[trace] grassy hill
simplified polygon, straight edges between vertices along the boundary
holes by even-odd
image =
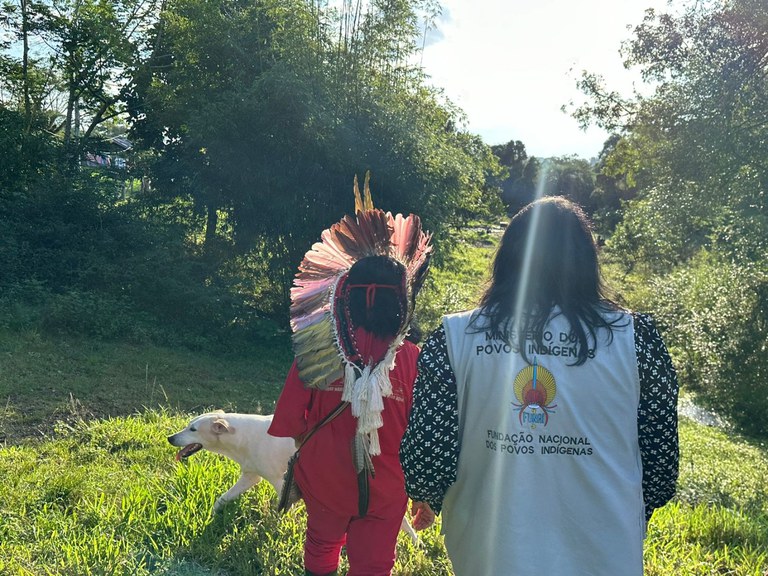
[[[253,345],[247,351],[219,354],[191,351],[187,349],[105,342],[87,338],[43,336],[36,332],[17,333],[0,330],[0,441],[14,444],[25,438],[47,435],[57,421],[74,421],[104,417],[128,416],[146,408],[166,408],[197,412],[210,408],[247,412],[268,413],[272,411],[292,358],[288,339],[280,336],[270,345]]]

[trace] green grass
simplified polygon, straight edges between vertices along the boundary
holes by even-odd
[[[305,517],[301,504],[282,517],[274,511],[276,494],[265,481],[216,514],[211,513],[214,500],[236,480],[239,471],[233,462],[210,453],[200,453],[182,464],[174,461],[174,450],[165,437],[183,426],[190,414],[168,409],[147,409],[133,416],[60,422],[46,439],[28,441],[0,448],[0,510],[0,575],[206,575],[233,576],[302,574],[301,555]],[[685,420],[681,422],[682,455],[680,485],[676,501],[654,514],[646,543],[646,574],[763,576],[768,567],[765,538],[768,533],[768,457],[764,447]],[[422,533],[423,547],[416,549],[402,533],[399,539],[395,575],[451,575],[438,525]]]
[[[416,318],[426,335],[439,325],[442,315],[471,308],[476,306],[490,276],[492,259],[501,234],[504,230],[497,228],[487,230],[479,229],[460,231],[461,241],[446,255],[440,267],[435,266],[431,267],[417,303]]]
[[[149,410],[134,416],[60,425],[51,439],[2,448],[0,460],[0,476],[7,479],[0,487],[0,573],[17,575],[60,574],[82,575],[91,574],[185,574],[280,575],[303,574],[301,559],[305,518],[302,505],[296,506],[284,517],[274,511],[276,493],[265,481],[215,515],[210,513],[215,499],[237,479],[238,469],[232,461],[204,452],[183,463],[174,462],[175,449],[166,442],[166,436],[182,427],[188,415],[166,411]],[[449,574],[446,557],[436,558],[443,549],[436,528],[424,535],[424,549],[416,549],[404,534],[399,537],[398,548],[400,574]]]
[[[114,416],[127,416],[145,408],[167,407],[194,412],[210,408],[259,413],[271,413],[291,361],[290,345],[287,337],[268,348],[253,347],[246,353],[216,355],[176,348],[106,342],[83,338],[43,336],[36,332],[17,333],[0,330],[0,441],[17,442],[25,437],[46,435],[57,421]]]
[[[703,426],[682,419],[680,428],[681,446],[680,477],[675,501],[654,513],[645,547],[646,571],[647,576],[666,576],[672,574],[687,576],[720,575],[749,576],[764,576],[768,571],[768,457],[765,446],[729,434],[722,430]]]

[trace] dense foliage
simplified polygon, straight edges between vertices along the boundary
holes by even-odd
[[[4,317],[7,325],[199,345],[207,341],[224,343],[238,333],[254,335],[274,332],[272,321],[285,326],[290,281],[301,256],[325,227],[353,209],[352,180],[370,170],[375,205],[394,212],[417,212],[437,238],[448,239],[448,229],[499,210],[498,194],[490,178],[499,168],[494,156],[478,137],[460,130],[461,113],[426,84],[416,61],[421,23],[436,9],[427,1],[348,3],[337,9],[323,2],[262,0],[174,0],[163,3],[139,0],[7,1],[0,12],[6,34],[0,37],[0,147],[7,152],[0,160],[2,296],[12,313]],[[111,164],[93,166],[94,156]]]
[[[230,242],[237,253],[258,249],[269,267],[274,292],[283,296],[301,255],[326,226],[351,210],[352,176],[371,170],[375,204],[387,210],[419,213],[438,238],[450,226],[487,211],[494,197],[485,177],[495,169],[492,155],[477,137],[453,129],[455,110],[440,103],[435,93],[425,87],[420,70],[411,64],[416,45],[418,3],[373,1],[365,8],[346,5],[340,13],[314,3],[273,1],[207,3],[194,0],[168,2],[157,26],[154,52],[137,74],[132,110],[134,135],[160,153],[152,175],[167,196],[189,198],[206,216],[205,243]]]
[[[768,6],[761,0],[690,2],[677,13],[657,13],[651,10],[623,48],[627,66],[638,66],[654,90],[649,96],[625,100],[603,88],[598,77],[586,74],[581,83],[591,100],[575,114],[584,121],[594,121],[618,132],[602,160],[602,174],[623,197],[624,214],[608,244],[610,258],[617,262],[641,289],[634,291],[635,304],[656,311],[666,330],[685,384],[736,420],[745,430],[764,434],[768,401],[768,154],[765,147],[768,129]]]

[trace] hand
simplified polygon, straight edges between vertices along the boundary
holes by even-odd
[[[429,527],[434,523],[435,518],[435,514],[427,502],[419,501],[413,501],[411,506],[412,524],[415,531],[420,531]]]

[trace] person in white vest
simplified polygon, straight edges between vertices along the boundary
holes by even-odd
[[[547,197],[528,205],[509,222],[495,257],[491,281],[477,309],[443,317],[442,325],[431,334],[420,353],[412,413],[399,451],[408,493],[421,520],[441,512],[447,552],[456,576],[640,576],[643,572],[643,539],[652,512],[673,498],[678,473],[677,376],[666,348],[650,316],[622,309],[605,295],[590,223],[580,207],[561,197]]]

